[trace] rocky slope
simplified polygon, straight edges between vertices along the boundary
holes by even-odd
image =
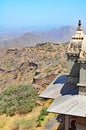
[[[14,47],[7,49],[0,49],[0,92],[2,92],[6,87],[11,85],[29,83],[33,83],[36,88],[40,89],[43,87],[47,87],[45,86],[47,85],[55,78],[57,74],[63,72],[63,73],[66,72],[66,62],[65,58],[66,58],[65,54],[67,46],[67,44],[59,44],[47,43],[43,43],[45,44],[40,44],[36,46],[32,47],[22,48],[24,47]]]
[[[6,48],[0,49],[0,93],[6,89],[7,87],[11,87],[11,85],[27,84],[31,83],[37,89],[39,93],[49,84],[50,84],[55,77],[60,73],[65,73],[66,71],[66,57],[65,53],[67,49],[67,43],[63,44],[43,43],[44,44],[40,44],[33,47],[25,47],[27,48],[20,47],[16,47]],[[0,115],[0,130],[18,130],[16,129],[23,130],[44,130],[48,127],[53,127],[51,128],[56,129],[59,127],[60,123],[59,123],[55,120],[57,115],[58,114],[55,115],[50,113],[45,117],[44,121],[41,121],[41,124],[38,123],[37,121],[43,107],[48,107],[51,101],[52,100],[47,100],[45,103],[45,100],[40,100],[38,99],[37,103],[38,105],[30,112],[29,113],[20,115],[21,114],[17,114],[11,117],[4,114],[5,115]],[[40,127],[39,128],[38,124],[41,125]],[[52,126],[50,124],[51,122]]]

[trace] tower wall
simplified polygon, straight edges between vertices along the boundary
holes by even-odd
[[[68,81],[67,82],[75,83],[75,84],[79,82],[79,68],[80,68],[77,58],[78,60],[78,54],[73,54],[69,53],[67,54],[68,68]]]
[[[79,80],[80,84],[82,84],[86,85],[86,63],[84,62],[85,63],[80,63],[80,79]]]

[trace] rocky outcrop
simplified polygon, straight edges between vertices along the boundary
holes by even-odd
[[[44,76],[40,78],[41,77],[34,76],[33,81],[34,84],[37,84],[42,86],[46,85],[45,86],[50,84],[55,78],[57,75],[55,74],[50,74],[52,75],[47,75],[45,76],[44,74]]]

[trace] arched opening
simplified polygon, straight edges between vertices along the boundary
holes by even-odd
[[[71,128],[70,126],[69,130],[76,130],[76,122],[77,121],[73,120],[71,122]]]

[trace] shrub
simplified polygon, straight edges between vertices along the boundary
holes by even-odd
[[[47,107],[43,107],[41,111],[40,110],[40,115],[44,116],[48,115],[48,112],[46,111],[47,109]]]
[[[44,116],[43,115],[39,115],[38,117],[38,121],[43,121],[44,120]]]
[[[0,96],[0,114],[4,114],[2,113],[12,116],[16,113],[23,114],[25,114],[31,111],[32,111],[32,109],[36,106],[37,102],[37,98],[38,96],[37,92],[34,87],[31,86],[33,85],[21,85],[17,86],[12,86],[6,89]]]
[[[48,112],[46,111],[47,109],[47,107],[43,107],[41,111],[40,110],[40,114],[37,119],[37,127],[40,127],[41,125],[41,121],[44,121],[46,115],[48,115]]]

